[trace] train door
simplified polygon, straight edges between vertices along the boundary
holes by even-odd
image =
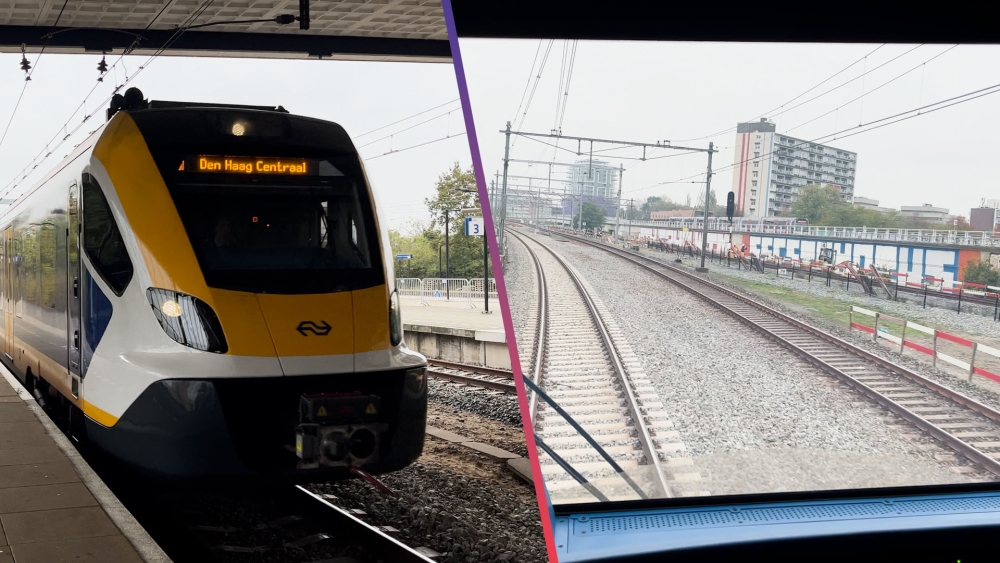
[[[79,187],[75,182],[69,187],[69,200],[67,236],[67,313],[68,325],[67,336],[68,364],[72,393],[75,398],[80,396],[81,362],[81,287],[79,241],[80,236]]]
[[[13,359],[14,342],[13,327],[14,322],[13,283],[13,227],[8,227],[4,232],[4,255],[5,259],[2,266],[4,269],[4,278],[3,297],[4,301],[5,333],[4,352],[8,359]]]

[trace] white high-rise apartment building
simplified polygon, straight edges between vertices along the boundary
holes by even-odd
[[[741,123],[737,126],[732,187],[735,197],[736,213],[748,217],[765,217],[788,212],[800,189],[809,184],[834,186],[840,190],[842,198],[849,203],[853,200],[857,154],[821,144],[813,143],[776,133],[776,124],[762,118],[759,122]]]

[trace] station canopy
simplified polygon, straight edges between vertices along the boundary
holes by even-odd
[[[120,54],[152,55],[162,50],[162,56],[179,56],[386,61],[450,63],[451,57],[441,0],[113,0],[0,0],[0,52],[61,53]]]

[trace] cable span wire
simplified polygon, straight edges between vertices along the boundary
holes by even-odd
[[[354,137],[355,140],[365,136],[392,126],[409,120],[439,108],[444,107],[455,102],[460,101],[460,99],[455,99],[450,101],[417,113],[410,116],[361,134]]]
[[[822,136],[788,147],[779,147],[779,149],[762,154],[759,159],[789,148],[794,149],[808,144],[820,142],[827,143],[840,139],[847,138],[917,117],[992,94],[1000,92],[1000,83],[982,88],[920,107],[908,110]],[[704,172],[671,181],[663,182],[628,191],[633,193],[668,184],[680,183],[704,175]],[[713,174],[739,166],[750,161],[746,159],[714,170]],[[893,119],[895,120],[875,127],[868,127]],[[914,112],[919,112],[912,115],[906,115]]]
[[[147,66],[159,56],[185,32],[189,23],[194,21],[204,13],[215,0],[206,0],[198,9],[187,17],[184,22],[166,42],[133,74],[131,78],[127,77],[123,84],[116,86],[111,96],[109,96],[102,102],[97,104],[99,108],[111,100],[115,93],[135,79],[142,71]],[[63,139],[44,156],[41,161],[37,161],[38,157],[48,149],[48,145],[20,172],[6,185],[8,186],[0,196],[0,199],[6,198],[18,185],[16,182],[18,177],[23,175],[22,180],[28,176],[24,173],[33,165],[32,170],[36,169],[41,162],[43,162],[54,152],[68,139],[80,129],[90,116],[88,114],[79,125],[63,137]],[[60,131],[64,130],[72,119],[72,115],[63,126]],[[119,63],[129,51],[131,50],[127,49],[119,58]],[[89,93],[81,104],[85,104],[90,95]],[[59,133],[57,132],[53,139],[57,138]],[[138,41],[132,43],[136,45]]]
[[[376,156],[365,158],[366,162],[372,160],[386,156],[435,143],[449,139],[466,135],[465,131],[418,144],[405,147],[401,149],[393,150]]]
[[[797,105],[790,108],[784,109],[786,105],[801,97],[826,82],[866,59],[884,46],[883,44],[863,57],[852,63],[837,73],[781,105],[765,113],[759,115],[750,121],[764,117],[778,110],[789,111],[843,87],[883,67],[922,46],[922,44],[912,48],[876,67],[870,70],[866,70],[860,75]],[[683,139],[675,142],[687,142],[706,139],[725,134],[734,131],[737,127],[731,127],[722,131],[709,135],[701,137],[689,139]]]
[[[16,115],[18,109],[31,77],[37,68],[38,63],[44,52],[51,38],[47,38],[41,49],[30,72],[26,76],[25,81],[11,115],[5,128],[2,136],[0,136],[0,145],[1,147],[9,131],[11,125]],[[57,26],[68,3],[68,0],[64,0],[64,3],[61,8],[53,25],[53,29]],[[39,17],[42,15],[39,12]]]

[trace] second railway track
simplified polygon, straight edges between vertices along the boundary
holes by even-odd
[[[561,236],[611,253],[677,285],[728,313],[806,360],[822,372],[834,376],[991,473],[1000,476],[1000,412],[971,398],[906,368],[893,363],[748,297],[679,268],[589,239],[560,232]]]
[[[516,387],[513,381],[513,372],[493,368],[457,363],[434,359],[428,361],[428,375],[435,378],[476,387],[509,393],[516,393]]]

